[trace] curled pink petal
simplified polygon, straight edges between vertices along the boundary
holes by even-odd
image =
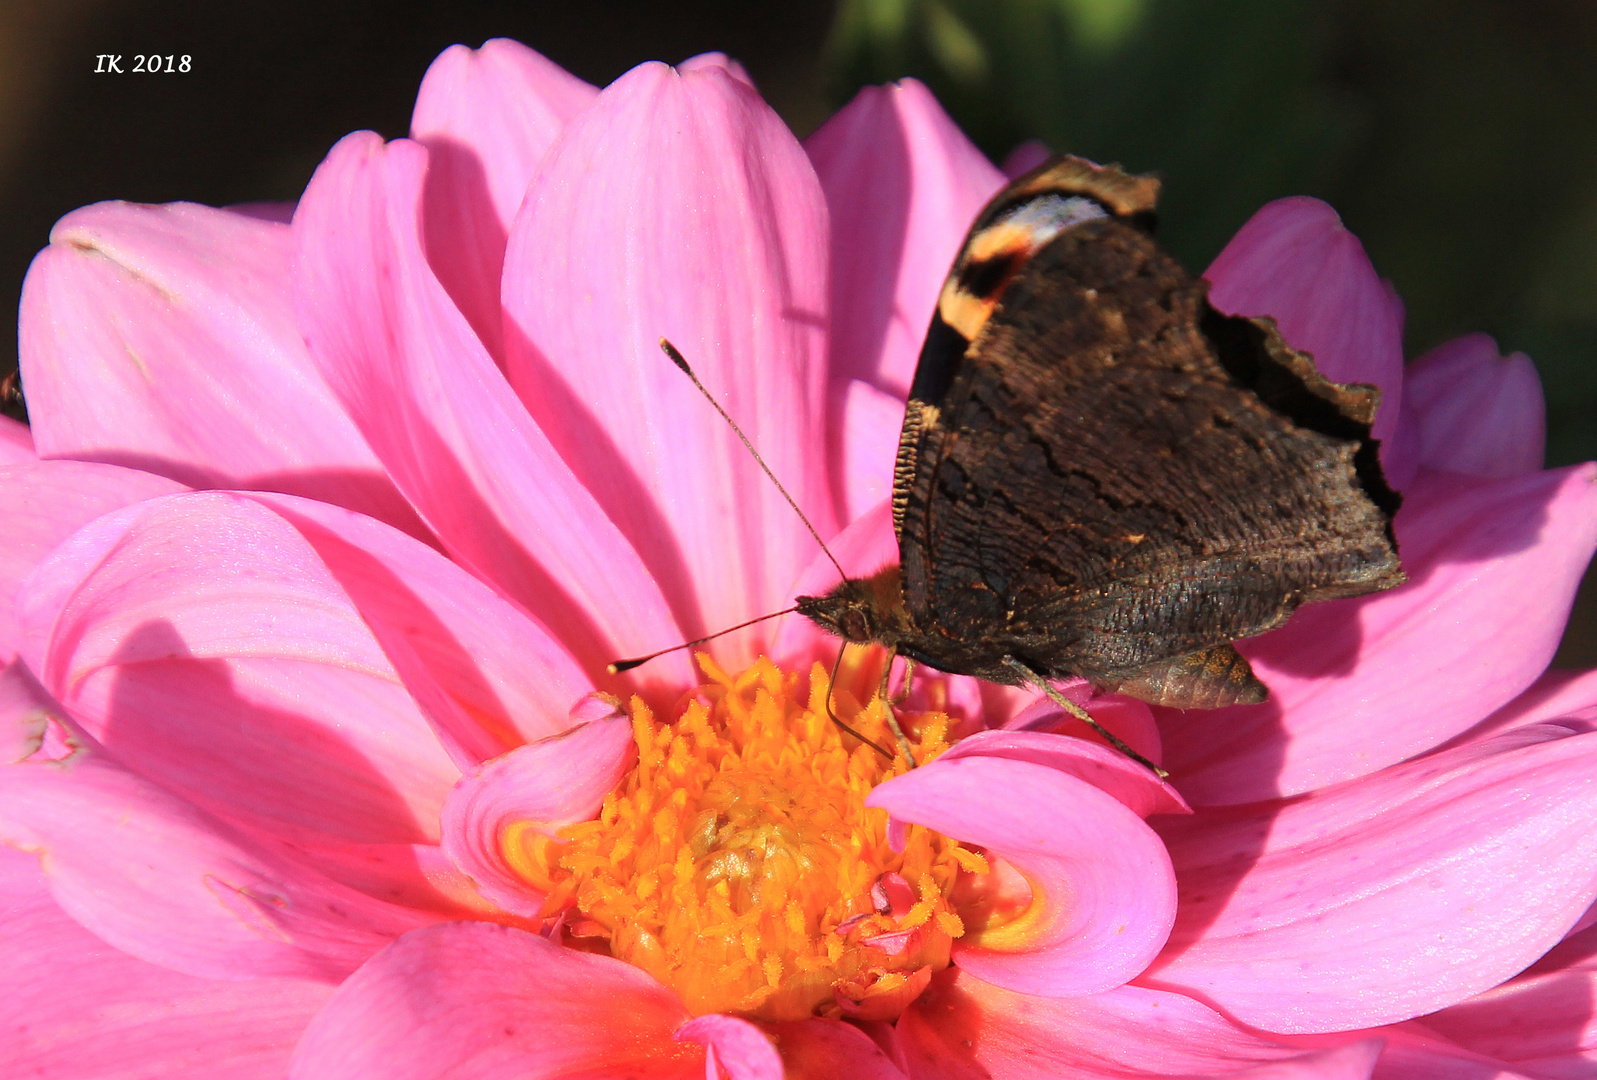
[[[1143,766],[1107,747],[1080,739],[1028,731],[984,731],[962,739],[938,760],[950,760],[962,757],[992,757],[1031,762],[1070,774],[1113,796],[1139,817],[1145,818],[1153,814],[1192,813],[1177,791]]]
[[[442,815],[443,850],[476,884],[479,891],[507,911],[530,918],[539,914],[542,894],[516,871],[506,847],[520,843],[518,830],[529,829],[551,837],[562,826],[593,818],[635,757],[630,721],[622,717],[581,724],[560,734],[521,747],[489,763],[459,783],[445,802]]]
[[[865,802],[900,818],[982,847],[1023,873],[1032,888],[1032,906],[1012,923],[972,935],[954,944],[954,962],[977,977],[1017,991],[1054,997],[1093,994],[1122,984],[1142,970],[1162,946],[1175,916],[1175,882],[1162,844],[1149,828],[1116,798],[1069,773],[1025,760],[971,756],[939,760],[878,786]],[[1042,805],[1051,808],[1045,820],[1036,813]]]
[[[972,219],[1005,179],[949,118],[924,85],[910,78],[894,85],[863,88],[853,101],[807,139],[805,145],[825,193],[833,234],[831,372],[838,387],[850,379],[861,379],[902,400],[906,397],[939,290]]]
[[[1054,685],[1066,697],[1087,710],[1097,724],[1129,746],[1146,759],[1157,764],[1162,761],[1162,741],[1158,726],[1150,708],[1145,703],[1114,695],[1096,695],[1086,680],[1073,679]],[[1084,740],[1106,747],[1110,745],[1102,733],[1066,711],[1046,697],[1040,697],[1002,725],[1006,730],[1046,732]]]
[[[1130,986],[1087,997],[1039,998],[1000,988],[952,969],[939,975],[896,1026],[896,1041],[910,1077],[1000,1077],[1004,1080],[1045,1080],[1065,1076],[1094,1080],[1140,1078],[1245,1077],[1276,1080],[1363,1080],[1368,1077],[1381,1041],[1354,1038],[1334,1050],[1304,1050],[1246,1030],[1209,1008],[1185,996]]]
[[[422,208],[428,263],[491,355],[503,362],[503,341],[499,298],[504,251],[511,224],[539,162],[566,123],[589,106],[599,91],[526,46],[502,38],[489,40],[478,50],[454,44],[435,59],[422,81],[411,120],[411,137],[429,149],[429,165]]]
[[[1273,317],[1289,345],[1312,354],[1320,371],[1334,382],[1375,384],[1384,395],[1373,429],[1373,437],[1387,442],[1396,434],[1403,394],[1402,305],[1389,286],[1377,276],[1362,247],[1331,207],[1316,199],[1296,197],[1273,201],[1254,214],[1205,272],[1213,305],[1226,314]],[[1397,488],[1405,487],[1414,465],[1394,469],[1389,446],[1382,448],[1389,477]]]
[[[1305,605],[1283,629],[1238,644],[1272,694],[1266,704],[1182,713],[1159,709],[1167,766],[1183,795],[1194,804],[1238,803],[1301,792],[1361,775],[1429,749],[1468,729],[1527,688],[1551,660],[1583,571],[1597,545],[1597,470],[1590,465],[1492,480],[1424,472],[1411,489],[1396,526],[1408,584],[1375,596]]]
[[[696,1017],[680,1027],[674,1035],[678,1040],[703,1046],[708,1059],[706,1076],[723,1077],[727,1080],[783,1080],[784,1074],[782,1059],[772,1041],[760,1028],[744,1020],[727,1015],[711,1014]]]
[[[1467,998],[1516,973],[1558,941],[1597,895],[1597,838],[1587,825],[1597,806],[1597,737],[1549,725],[1520,729],[1484,743],[1446,751],[1292,801],[1201,811],[1193,817],[1161,819],[1182,894],[1181,910],[1164,956],[1142,977],[1149,984],[1200,995],[1245,1023],[1280,1032],[1321,1032],[1367,1027],[1409,1019]]]
[[[614,82],[566,132],[535,180],[512,231],[504,282],[509,376],[528,411],[638,552],[681,617],[685,638],[711,633],[781,606],[784,591],[815,553],[815,541],[733,431],[660,351],[659,339],[670,338],[824,536],[836,531],[826,472],[824,357],[827,320],[826,206],[810,165],[790,132],[752,90],[717,63],[685,72],[647,63]],[[769,629],[759,626],[714,643],[717,656],[749,658]]]
[[[286,837],[400,843],[435,841],[438,810],[458,775],[354,606],[312,548],[288,522],[247,496],[205,491],[153,499],[103,516],[78,532],[35,569],[17,598],[23,655],[93,736],[140,771],[200,805]]]
[[[66,916],[49,896],[48,883],[32,854],[0,849],[0,968],[0,990],[10,1002],[22,1004],[0,1026],[0,1058],[10,1076],[55,1080],[158,1075],[167,1080],[207,1080],[219,1076],[247,1080],[277,1080],[284,1075],[291,1051],[304,1027],[332,993],[332,987],[311,979],[275,978],[224,981],[197,978],[142,961],[109,946]]]
[[[0,416],[0,467],[28,463],[37,459],[30,428],[26,425],[8,417]]]
[[[39,455],[109,462],[166,475],[191,487],[241,487],[283,491],[346,505],[417,533],[424,531],[310,360],[288,301],[289,229],[280,224],[191,204],[161,206],[103,203],[74,212],[55,225],[50,246],[36,258],[25,283],[19,326],[20,357]]]
[[[586,670],[596,673],[617,657],[637,654],[683,638],[652,577],[522,409],[485,350],[437,282],[422,255],[418,217],[427,161],[423,148],[402,139],[387,147],[369,133],[349,136],[337,145],[313,178],[296,213],[293,282],[301,325],[329,383],[399,484],[455,559],[520,602],[567,646]],[[686,661],[670,656],[650,666],[650,677],[688,679]]]
[[[1511,476],[1541,470],[1545,448],[1545,409],[1540,381],[1531,360],[1522,353],[1502,357],[1493,338],[1476,332],[1445,343],[1416,360],[1405,372],[1405,399],[1413,410],[1420,435],[1420,462],[1425,467],[1488,477]]]
[[[565,1080],[579,1076],[626,1076],[644,1080],[704,1080],[705,1052],[693,1043],[678,1042],[672,1035],[689,1017],[678,999],[640,970],[613,959],[566,949],[521,930],[479,923],[458,923],[427,928],[402,937],[347,980],[304,1033],[289,1072],[290,1080],[346,1080],[363,1075],[391,1080]]]
[[[0,468],[0,521],[5,521],[6,541],[0,545],[0,662],[14,656],[19,640],[14,614],[15,600],[24,577],[45,554],[83,525],[106,512],[148,498],[183,490],[182,485],[154,474],[109,465],[61,461],[33,461]]]
[[[284,976],[338,981],[394,936],[428,921],[428,916],[377,900],[334,882],[297,862],[285,847],[233,827],[119,765],[77,730],[71,754],[64,758],[6,765],[0,783],[0,843],[42,855],[53,897],[69,916],[109,943],[138,958],[191,975],[209,978]],[[15,709],[22,695],[7,693],[3,699],[12,708],[0,721],[5,727],[36,724],[36,709]],[[20,664],[11,665],[0,678],[31,680]],[[67,720],[64,708],[50,707],[58,723]]]
[[[335,507],[284,496],[256,497],[290,521],[313,547],[372,630],[398,674],[451,746],[473,765],[531,739],[542,738],[569,726],[571,703],[592,692],[592,685],[570,653],[544,627],[433,549],[371,519]]]

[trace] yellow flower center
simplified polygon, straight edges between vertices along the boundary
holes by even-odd
[[[504,835],[507,859],[530,883],[546,892],[545,914],[563,913],[568,944],[604,948],[676,990],[694,1015],[718,1012],[777,1022],[823,1015],[886,1019],[896,1016],[949,960],[950,946],[965,930],[948,897],[962,872],[988,873],[983,856],[923,827],[908,825],[900,852],[889,844],[887,813],[863,805],[872,788],[909,768],[901,753],[893,762],[839,731],[826,714],[827,671],[818,664],[806,680],[763,659],[735,677],[700,656],[707,683],[690,694],[674,723],[661,723],[638,698],[630,704],[638,764],[605,800],[598,819],[566,828],[556,840],[529,823]],[[844,722],[885,747],[894,746],[886,704],[878,698],[862,709],[847,690],[837,690],[832,705]],[[921,765],[946,749],[947,716],[933,712],[916,718],[909,740]]]

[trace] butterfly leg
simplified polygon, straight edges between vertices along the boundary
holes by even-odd
[[[1007,655],[1002,662],[1041,691],[1051,700],[1073,716],[1083,721],[1099,733],[1118,751],[1148,768],[1161,778],[1167,777],[1168,773],[1139,754],[1117,737],[1105,729],[1090,716],[1087,711],[1054,688],[1047,678],[1013,657]]]
[[[896,650],[888,649],[877,697],[882,698],[887,707],[889,725],[911,769],[917,766],[909,741],[897,721],[894,709],[907,696],[908,682],[914,667],[914,661],[906,658],[905,684],[898,696],[889,697],[888,688],[893,662],[896,657]]]
[[[918,664],[912,657],[905,657],[906,664],[902,681],[898,692],[889,699],[889,704],[896,707],[902,704],[911,694],[913,678]]]
[[[870,739],[847,724],[837,716],[832,705],[832,689],[835,685],[846,647],[845,643],[840,648],[830,676],[826,698],[827,713],[834,725],[842,731],[874,749],[890,762],[892,761],[892,754],[875,741]],[[893,729],[902,744],[903,738],[895,723]],[[912,757],[909,762],[914,765]],[[891,719],[891,709],[889,715]]]

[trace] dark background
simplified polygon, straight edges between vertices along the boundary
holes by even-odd
[[[1251,212],[1271,197],[1308,192],[1331,201],[1408,303],[1408,356],[1477,328],[1535,359],[1549,395],[1549,466],[1597,457],[1597,5],[1587,0],[826,0],[755,4],[725,0],[445,5],[358,0],[291,1],[256,7],[146,0],[0,0],[0,308],[13,312],[26,266],[58,216],[94,200],[233,202],[295,199],[326,150],[347,131],[368,127],[390,137],[406,134],[414,92],[428,64],[447,44],[513,36],[600,86],[644,59],[676,60],[715,48],[741,58],[772,104],[804,135],[863,84],[914,74],[928,82],[966,130],[996,160],[1024,138],[1165,176],[1160,238],[1193,269],[1202,269]],[[1597,576],[1589,574],[1558,664],[1597,665]],[[188,75],[132,73],[133,55],[192,55]],[[94,74],[100,53],[123,54],[123,75]],[[15,368],[14,349],[0,349],[0,369]]]

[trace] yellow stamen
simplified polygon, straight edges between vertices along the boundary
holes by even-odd
[[[827,667],[817,664],[807,680],[763,659],[734,677],[700,656],[707,682],[693,692],[674,723],[661,723],[639,698],[630,704],[638,763],[604,803],[596,820],[569,827],[555,841],[527,829],[510,829],[502,837],[509,862],[530,884],[546,893],[545,914],[566,913],[567,932],[647,971],[679,994],[694,1014],[722,1012],[778,1022],[820,1015],[895,1016],[949,959],[950,947],[966,926],[948,898],[961,873],[986,873],[987,859],[925,828],[910,825],[902,853],[887,844],[887,813],[863,805],[874,786],[908,770],[902,755],[889,765],[878,752],[841,733],[826,715]],[[864,708],[841,687],[832,698],[838,716],[865,735],[892,747],[886,704],[877,698]],[[909,724],[915,759],[924,765],[946,749],[947,716],[926,713]]]

